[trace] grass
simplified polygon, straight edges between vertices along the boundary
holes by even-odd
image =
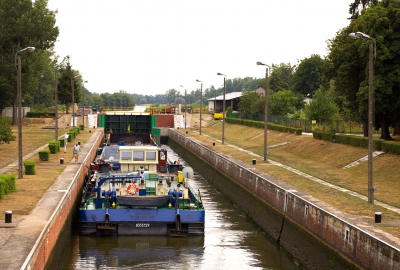
[[[268,149],[268,158],[333,184],[367,196],[368,170],[368,163],[364,162],[349,169],[341,169],[346,165],[355,161],[367,155],[367,149],[318,140],[306,135],[298,136],[292,134],[273,131],[268,131],[268,145],[290,142],[285,145]],[[400,215],[376,205],[372,205],[365,201],[345,193],[320,184],[277,166],[266,166],[264,161],[257,160],[256,170],[257,169],[291,185],[297,189],[307,193],[329,204],[346,213],[359,216],[360,219],[373,220],[375,211],[382,212],[383,220],[400,220]],[[374,158],[374,185],[377,189],[374,195],[375,199],[396,207],[400,208],[400,198],[399,194],[400,186],[400,156],[391,154],[385,154]],[[264,142],[263,129],[225,123],[225,141],[229,143],[263,156],[264,148]],[[216,143],[215,150],[223,153],[250,165],[254,157],[236,149]],[[220,139],[222,132],[222,124],[218,121],[206,128],[201,129],[203,134]],[[395,227],[379,225],[381,229],[400,238],[400,227]],[[190,132],[189,135],[206,144],[212,145],[212,139]]]
[[[60,158],[64,158],[64,164],[73,160],[73,146],[76,142],[81,141],[81,145],[85,144],[88,139],[94,134],[85,129],[71,142],[67,146],[67,150],[66,154],[63,147],[57,154],[50,154],[50,161],[40,161],[37,153],[28,160],[36,162],[36,175],[23,175],[22,179],[16,179],[17,192],[11,193],[0,200],[0,214],[7,210],[13,210],[14,219],[29,214],[29,212],[33,209],[62,172],[66,167],[66,165],[60,165]],[[40,126],[23,126],[23,145],[24,149],[23,154],[27,154],[54,139],[54,130],[44,129]],[[0,151],[7,155],[7,163],[2,159],[0,167],[4,167],[5,165],[15,161],[17,154],[17,141],[14,141],[9,144],[4,145],[0,145]],[[8,172],[18,175],[16,167]],[[64,130],[59,130],[59,134],[62,135]],[[0,216],[0,219],[4,219],[4,216]]]

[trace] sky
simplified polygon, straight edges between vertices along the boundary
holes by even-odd
[[[205,0],[201,1],[187,0],[115,0],[111,1],[97,0],[49,0],[47,8],[58,11],[56,18],[60,33],[54,49],[61,60],[69,54],[72,68],[80,71],[84,79],[89,81],[84,85],[89,91],[99,93],[125,91],[129,93],[148,95],[163,94],[170,89],[175,89],[184,94],[185,88],[189,92],[201,88],[196,79],[203,81],[203,90],[213,85],[218,89],[223,83],[223,76],[217,76],[218,72],[225,74],[227,79],[251,77],[265,78],[265,67],[256,65],[257,60],[269,65],[285,62],[293,64],[315,53],[325,57],[328,53],[326,41],[333,38],[337,31],[349,25],[349,5],[353,0],[282,0]]]

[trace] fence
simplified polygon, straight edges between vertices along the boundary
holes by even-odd
[[[361,121],[354,121],[349,119],[343,120],[333,120],[327,121],[320,123],[319,129],[329,131],[336,133],[363,133],[363,125]],[[318,129],[318,123],[313,123],[312,120],[304,119],[300,119],[277,116],[268,115],[268,123],[271,123],[284,126],[296,128],[302,128],[303,132],[311,133],[313,129]],[[239,117],[241,119],[245,119],[264,122],[264,115],[260,115],[242,114],[240,112]]]

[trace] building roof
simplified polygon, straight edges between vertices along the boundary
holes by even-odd
[[[256,93],[260,94],[265,95],[265,89],[263,89],[260,85],[256,91]]]
[[[233,93],[229,93],[225,94],[225,101],[230,100],[241,97],[242,96],[242,92],[231,92]],[[214,97],[212,98],[207,99],[210,101],[216,100],[214,99],[219,100],[223,100],[223,95],[220,95],[215,98]]]

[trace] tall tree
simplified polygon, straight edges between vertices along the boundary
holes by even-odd
[[[336,114],[337,114],[338,110],[336,104],[331,101],[321,89],[320,89],[315,92],[314,98],[309,104],[305,106],[305,114],[308,119],[316,120],[319,126],[324,121],[333,119]]]
[[[377,48],[376,53],[376,58],[374,62],[375,72],[374,78],[376,125],[381,128],[381,138],[386,140],[391,139],[389,132],[389,126],[399,119],[400,109],[398,99],[400,93],[400,0],[383,0],[376,5],[372,5],[370,8],[364,9],[358,18],[351,21],[350,25],[338,33],[334,39],[330,41],[327,68],[325,75],[327,81],[334,79],[337,91],[344,87],[345,89],[344,94],[354,107],[352,108],[358,110],[360,115],[364,120],[367,119],[368,103],[368,62],[369,60],[368,51],[369,44],[373,41],[367,40],[352,40],[347,36],[351,32],[362,32],[376,39]]]
[[[79,75],[77,71],[73,70],[68,60],[67,64],[66,69],[62,72],[58,82],[58,96],[59,100],[65,104],[66,104],[66,112],[68,115],[69,111],[69,104],[72,103],[72,96],[71,79],[78,75]],[[79,103],[81,98],[81,92],[80,87],[81,83],[81,79],[79,77],[74,79],[73,78],[74,88],[74,101],[75,103]]]
[[[313,54],[308,58],[301,60],[297,68],[293,74],[292,79],[292,85],[291,89],[295,92],[299,93],[305,96],[309,95],[311,98],[313,95],[313,93],[317,91],[321,84],[321,79],[323,71],[323,59],[318,55]]]
[[[357,19],[360,14],[361,10],[373,4],[376,5],[378,2],[378,0],[354,0],[354,2],[350,4],[349,12],[351,16],[350,19]]]
[[[55,16],[56,12],[50,11],[47,7],[47,0],[37,0],[32,4],[32,0],[0,0],[0,76],[7,81],[14,93],[12,103],[14,108],[13,117],[13,124],[16,124],[16,109],[17,99],[15,59],[15,53],[26,47],[36,47],[35,55],[28,56],[24,56],[24,60],[22,63],[22,76],[23,94],[37,90],[38,80],[42,74],[43,68],[49,61],[49,56],[59,33],[58,29],[55,25]],[[46,55],[47,59],[43,61]]]

